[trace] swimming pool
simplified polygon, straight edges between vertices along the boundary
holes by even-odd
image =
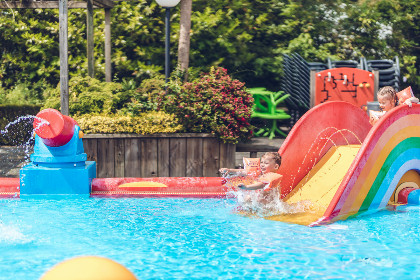
[[[128,198],[124,199],[92,198],[77,196],[51,196],[42,198],[0,199],[0,279],[37,279],[54,265],[66,259],[82,255],[97,255],[112,259],[126,266],[140,279],[277,279],[296,278],[319,279],[412,279],[420,276],[420,268],[418,264],[420,239],[420,206],[403,207],[397,212],[384,211],[357,219],[343,221],[327,226],[311,228],[298,225],[239,216],[234,213],[235,201],[224,199],[184,199]]]

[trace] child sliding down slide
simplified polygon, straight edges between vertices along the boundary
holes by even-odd
[[[281,163],[281,158],[279,154],[275,152],[270,152],[265,154],[261,159],[248,158],[244,158],[244,169],[230,169],[224,168],[220,169],[220,173],[227,179],[226,185],[232,187],[235,196],[239,205],[239,209],[248,213],[253,213],[262,216],[268,216],[278,213],[287,212],[285,203],[280,200],[279,188],[282,176],[277,173]]]
[[[224,176],[228,175],[233,176],[245,177],[247,176],[252,178],[253,182],[247,184],[243,183],[239,183],[237,187],[244,190],[258,190],[262,189],[265,191],[275,188],[279,187],[282,175],[277,173],[281,163],[281,158],[279,154],[275,152],[268,152],[262,156],[259,165],[260,165],[258,170],[258,162],[256,165],[254,161],[253,167],[249,165],[242,169],[230,169],[224,168],[220,169],[220,173]]]

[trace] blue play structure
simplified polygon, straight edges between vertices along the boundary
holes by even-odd
[[[58,111],[53,109],[45,109],[38,114],[34,124],[36,134],[35,139],[34,152],[31,156],[31,162],[20,170],[20,195],[47,194],[90,194],[91,183],[92,179],[96,177],[96,163],[93,161],[87,161],[87,156],[84,150],[82,140],[83,134],[75,120],[67,116],[63,115]]]

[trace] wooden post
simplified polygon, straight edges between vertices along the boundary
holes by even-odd
[[[87,53],[88,71],[88,75],[93,78],[94,76],[94,38],[93,17],[93,0],[87,0]]]
[[[316,85],[316,72],[315,70],[311,70],[310,73],[310,108],[314,107],[315,103]]]
[[[374,101],[377,101],[377,93],[379,89],[379,70],[373,70],[372,72],[374,75]]]
[[[105,78],[106,82],[111,82],[112,80],[111,56],[111,9],[109,8],[105,8],[105,60]]]
[[[67,0],[59,0],[59,45],[60,67],[60,86],[61,108],[61,113],[65,115],[69,115],[69,97],[68,64],[68,9]]]

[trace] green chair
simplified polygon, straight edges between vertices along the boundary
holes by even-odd
[[[273,139],[277,133],[285,137],[288,136],[278,128],[278,121],[281,120],[290,119],[291,116],[281,109],[277,109],[278,105],[291,95],[285,94],[281,91],[277,92],[273,92],[269,91],[264,88],[251,88],[250,91],[254,98],[253,113],[251,114],[251,118],[256,118],[268,120],[272,123],[268,127],[259,129],[255,134],[257,136],[262,136],[269,137],[269,139]]]

